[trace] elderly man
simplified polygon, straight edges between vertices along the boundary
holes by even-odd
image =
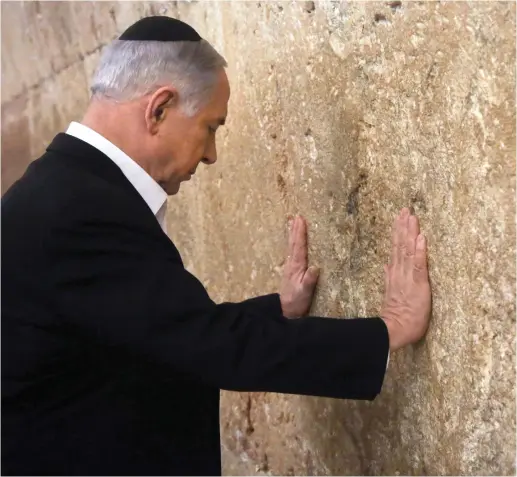
[[[386,269],[386,293],[379,316],[344,320],[302,316],[309,311],[318,271],[307,266],[306,224],[302,218],[295,219],[290,232],[290,250],[279,294],[258,297],[239,303],[214,304],[199,281],[185,270],[179,252],[164,232],[166,198],[177,193],[181,183],[190,179],[200,163],[211,165],[217,161],[215,133],[225,121],[230,93],[223,58],[188,25],[168,17],[149,17],[135,23],[105,50],[92,83],[92,101],[81,123],[72,123],[66,133],[57,134],[44,155],[32,163],[25,174],[3,197],[2,336],[2,470],[4,475],[220,475],[219,390],[264,391],[372,400],[381,390],[389,352],[421,339],[427,329],[431,298],[426,261],[426,246],[416,218],[404,208],[394,222],[391,262]]]

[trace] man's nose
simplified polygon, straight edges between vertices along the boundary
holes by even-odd
[[[209,165],[214,164],[217,160],[217,153],[215,140],[209,142],[209,144],[205,151],[203,159],[203,163]]]

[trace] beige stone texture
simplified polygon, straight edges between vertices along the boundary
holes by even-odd
[[[433,291],[433,318],[424,341],[392,354],[381,395],[373,403],[261,393],[222,393],[221,420],[224,472],[231,475],[515,475],[515,4],[511,2],[328,2],[178,2],[2,3],[2,159],[5,138],[8,160],[24,164],[41,152],[52,136],[73,119],[79,119],[88,100],[87,84],[102,46],[137,18],[152,13],[168,14],[189,22],[226,57],[232,90],[227,126],[219,131],[219,160],[215,166],[200,169],[195,179],[169,200],[169,233],[181,251],[187,267],[200,278],[216,301],[234,301],[277,290],[285,251],[287,215],[301,213],[310,221],[310,261],[323,268],[312,314],[331,317],[370,316],[378,314],[383,290],[382,265],[388,260],[391,222],[398,209],[409,204],[414,210],[428,239],[430,274]]]

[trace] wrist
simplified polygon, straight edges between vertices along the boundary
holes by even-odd
[[[282,315],[287,318],[294,318],[295,316],[293,312],[291,307],[287,304],[282,301],[282,299],[280,299],[280,302],[282,311]]]
[[[389,340],[389,346],[390,352],[393,352],[404,346],[401,335],[400,325],[395,319],[385,316],[381,316],[381,318],[384,322],[386,326],[388,334]]]
[[[301,316],[302,316],[297,308],[295,303],[291,299],[287,299],[280,294],[280,304],[282,311],[283,316],[287,318],[297,318]]]

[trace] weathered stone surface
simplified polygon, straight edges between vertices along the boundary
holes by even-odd
[[[47,81],[51,82],[55,76],[75,63],[82,63],[84,58],[98,51],[124,30],[127,26],[143,16],[157,14],[175,14],[176,8],[168,2],[135,2],[75,1],[71,2],[55,1],[2,1],[2,102],[9,100],[30,88],[38,87]]]
[[[415,208],[429,241],[429,257],[434,295],[433,321],[425,342],[392,355],[382,394],[373,404],[279,395],[223,393],[222,426],[226,472],[239,475],[258,470],[275,474],[513,474],[515,457],[515,299],[515,149],[515,7],[508,3],[442,3],[410,2],[372,3],[316,2],[312,12],[303,3],[241,2],[209,4],[200,9],[180,4],[181,18],[190,21],[226,55],[233,90],[227,131],[221,131],[219,164],[201,173],[196,182],[171,200],[170,233],[182,250],[187,264],[207,285],[215,298],[236,300],[277,289],[286,236],[285,223],[289,213],[303,213],[310,222],[310,258],[323,269],[313,313],[328,316],[374,315],[379,311],[382,289],[382,266],[389,254],[389,229],[394,212],[407,203]]]
[[[1,168],[1,189],[2,193],[8,189],[23,173],[32,160],[30,148],[30,139],[28,119],[25,113],[27,106],[27,98],[25,94],[18,98],[2,105],[1,117],[2,123],[1,150],[2,161]]]
[[[43,153],[49,141],[56,133],[65,129],[71,120],[80,121],[89,101],[88,84],[85,72],[85,64],[81,62],[76,62],[53,77],[51,81],[44,82],[40,87],[29,90],[29,120],[31,135],[31,151],[34,158]]]
[[[323,268],[313,313],[324,316],[361,316],[378,314],[383,287],[382,264],[388,260],[390,223],[398,208],[410,204],[418,215],[429,243],[429,259],[434,298],[433,320],[425,341],[392,355],[382,394],[372,403],[260,393],[222,393],[223,464],[227,474],[359,475],[364,474],[408,475],[513,474],[515,470],[515,4],[507,2],[300,2],[101,2],[41,7],[41,35],[53,42],[28,62],[17,51],[30,51],[40,39],[32,29],[16,32],[13,25],[31,25],[37,6],[2,5],[2,102],[28,91],[27,116],[20,111],[20,132],[28,117],[31,154],[35,154],[72,119],[80,118],[87,100],[87,81],[102,45],[141,15],[167,13],[191,23],[227,57],[232,88],[228,126],[219,130],[219,163],[200,172],[169,204],[169,232],[183,254],[186,264],[205,284],[215,300],[236,300],[277,290],[285,248],[287,215],[302,212],[310,222],[310,259]],[[68,33],[55,31],[58,20],[46,18],[53,7],[60,18],[69,15],[75,25]],[[66,34],[72,35],[67,46],[55,44]]]

